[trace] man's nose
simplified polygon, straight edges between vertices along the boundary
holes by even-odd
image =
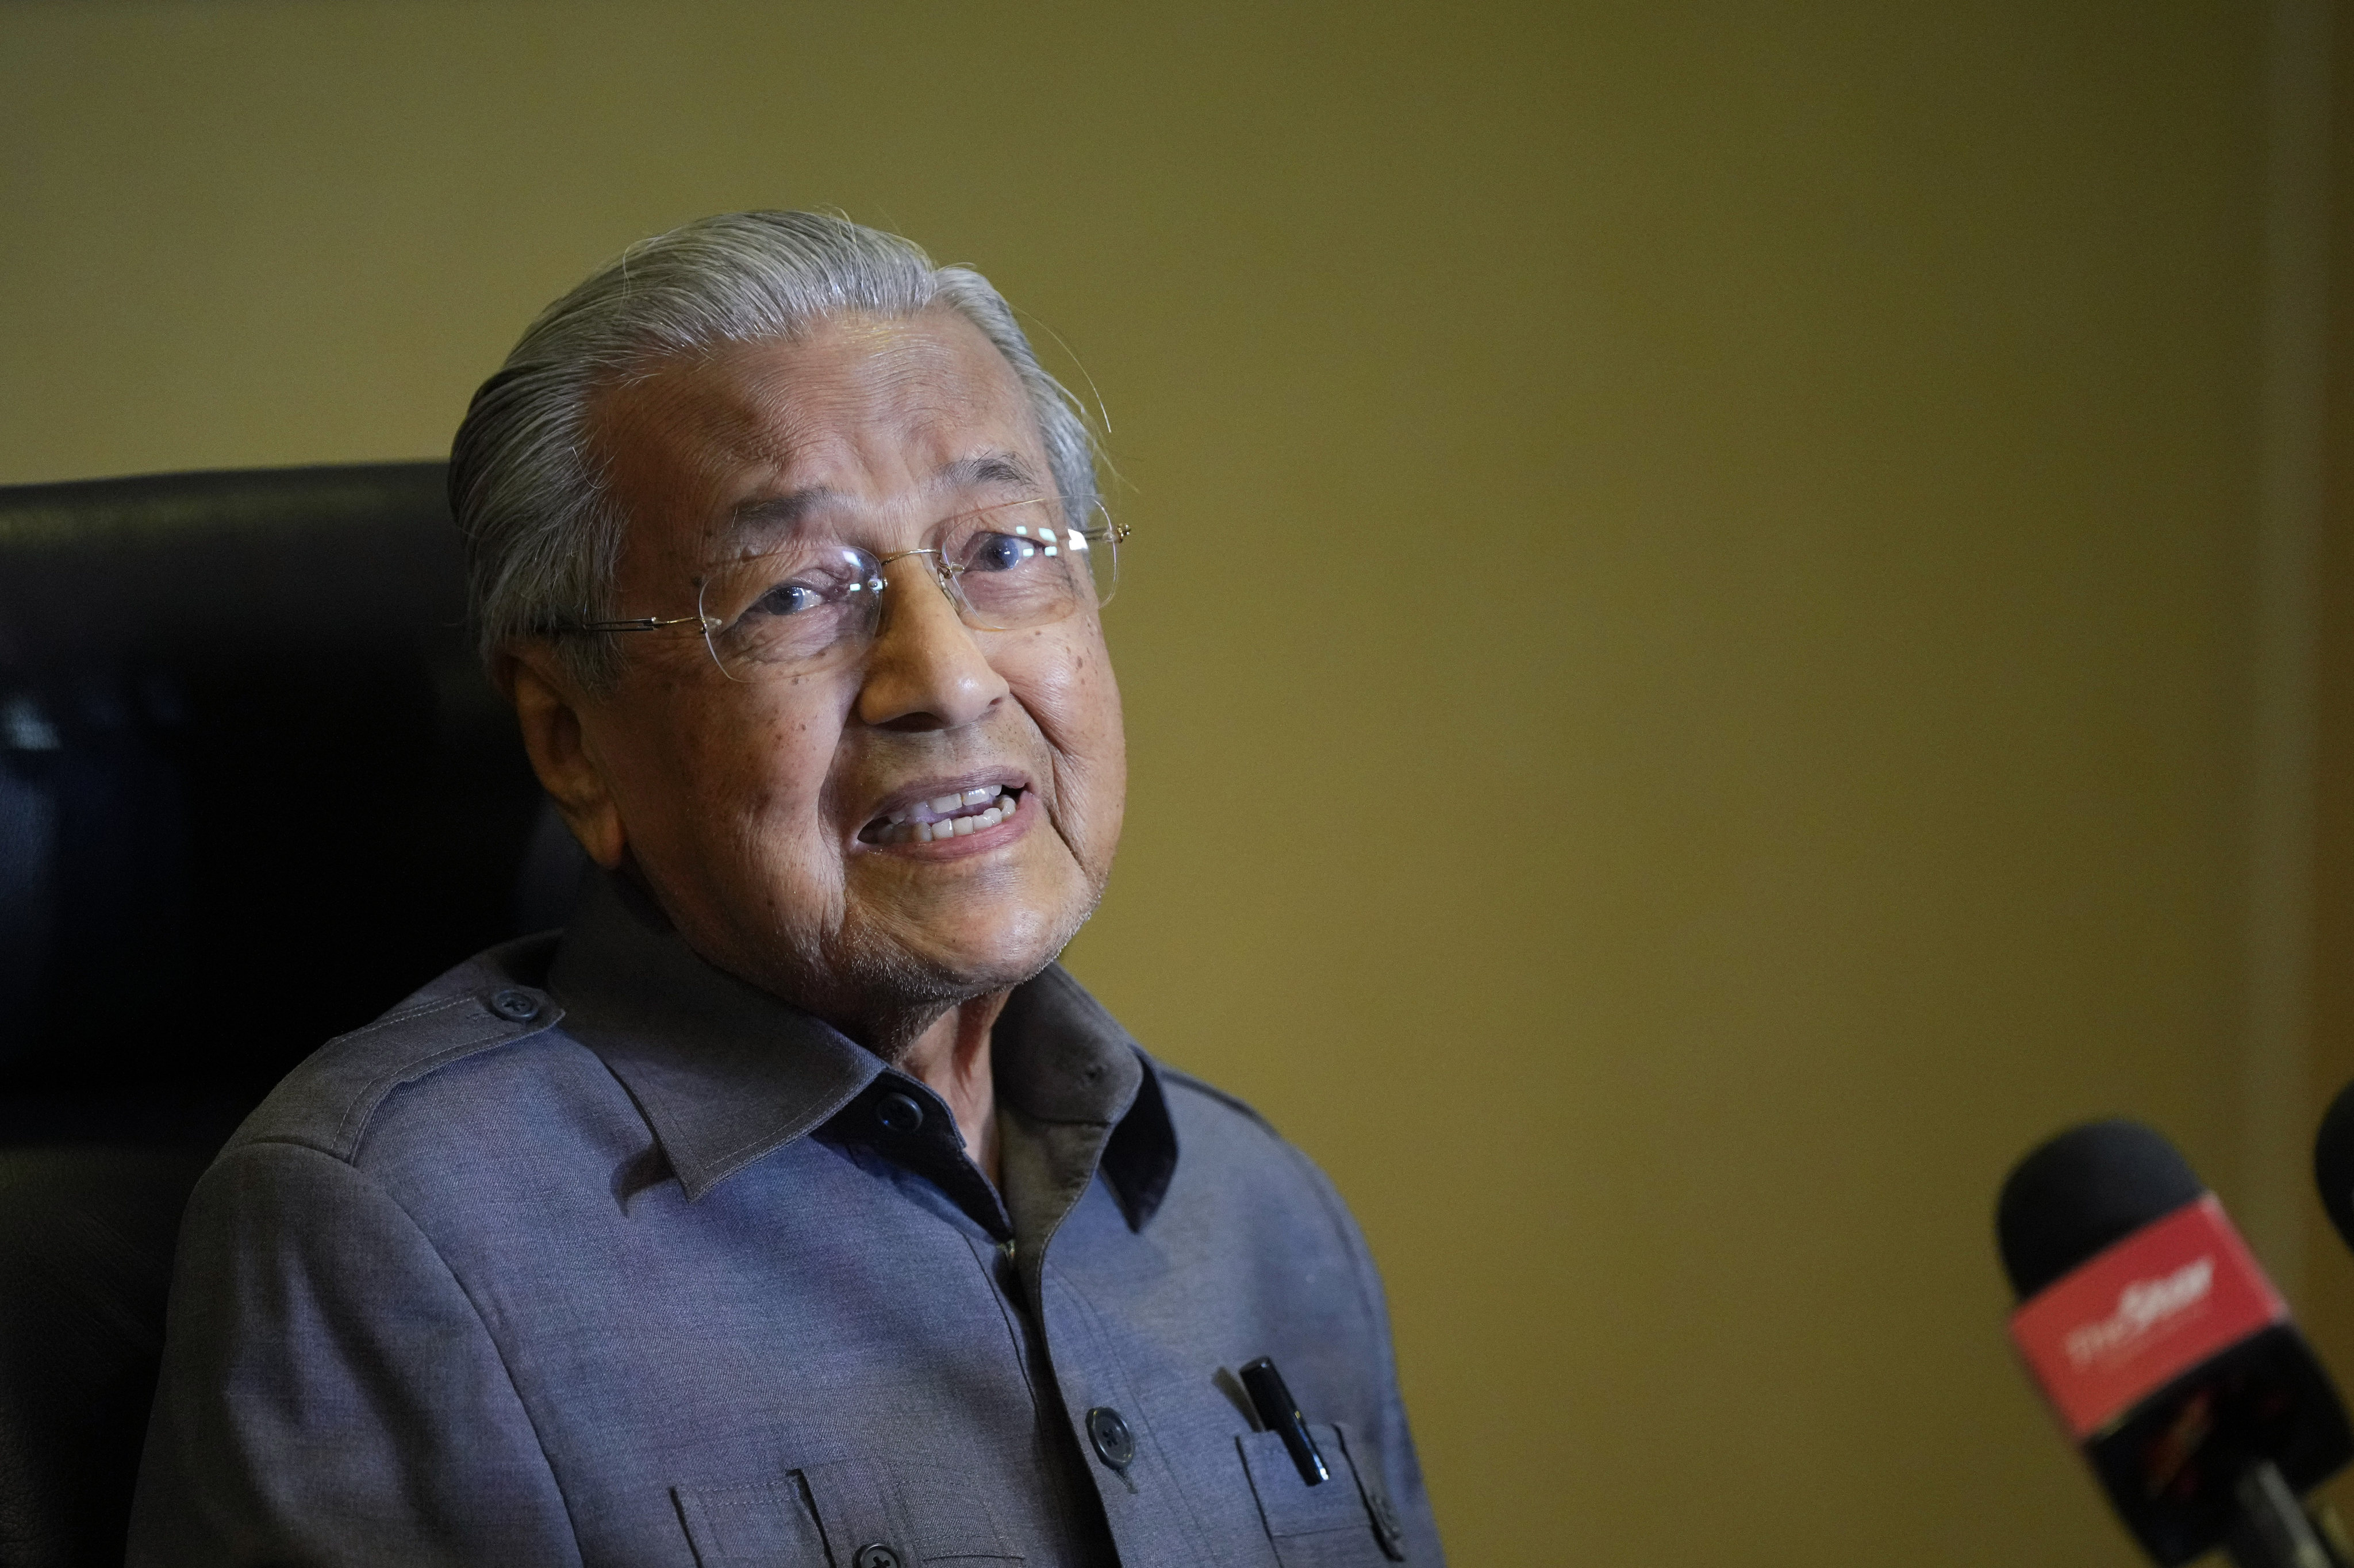
[[[955,727],[976,721],[1011,689],[988,661],[941,586],[928,556],[910,555],[885,566],[888,587],[883,597],[882,615],[857,702],[857,716],[870,726],[923,730]]]

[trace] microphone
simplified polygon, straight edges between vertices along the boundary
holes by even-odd
[[[2315,1178],[2324,1207],[2337,1231],[2354,1248],[2354,1083],[2349,1083],[2337,1097],[2323,1118],[2317,1139],[2314,1160]]]
[[[2333,1384],[2218,1202],[2163,1135],[2130,1120],[2102,1120],[2066,1130],[2028,1153],[2003,1183],[1996,1223],[2002,1264],[2020,1301],[2009,1326],[2019,1353],[2129,1530],[2153,1560],[2172,1568],[2220,1545],[2243,1568],[2333,1568],[2339,1563],[2296,1499],[2354,1457],[2354,1436]]]

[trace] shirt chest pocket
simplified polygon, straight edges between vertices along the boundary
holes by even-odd
[[[1328,1480],[1309,1486],[1277,1432],[1256,1432],[1236,1438],[1246,1471],[1278,1561],[1285,1568],[1365,1568],[1405,1561],[1402,1532],[1373,1466],[1361,1474],[1344,1428],[1313,1424],[1309,1429],[1331,1473]]]
[[[700,1568],[913,1568],[932,1563],[971,1568],[1023,1563],[1023,1552],[1004,1536],[981,1496],[938,1470],[906,1470],[864,1461],[849,1460],[799,1467],[772,1481],[738,1486],[673,1489],[678,1512]]]

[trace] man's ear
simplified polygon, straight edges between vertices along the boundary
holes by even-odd
[[[514,704],[525,748],[534,770],[578,841],[598,864],[609,871],[620,866],[627,842],[619,810],[588,741],[582,716],[583,700],[567,673],[545,649],[527,647],[501,652],[493,677]]]

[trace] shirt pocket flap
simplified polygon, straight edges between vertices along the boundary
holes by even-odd
[[[1007,1563],[1023,1562],[1023,1552],[1005,1537],[984,1499],[946,1466],[885,1466],[858,1459],[806,1467],[796,1473],[805,1487],[836,1568],[891,1568],[891,1559],[907,1568],[928,1563]]]
[[[802,1467],[774,1481],[737,1486],[673,1489],[680,1515],[701,1568],[915,1568],[923,1563],[1020,1564],[1023,1553],[1008,1541],[981,1496],[943,1469],[847,1460]]]
[[[1319,1424],[1308,1427],[1331,1476],[1314,1487],[1306,1483],[1277,1432],[1252,1433],[1236,1438],[1267,1531],[1284,1568],[1310,1568],[1403,1560],[1402,1537],[1378,1484],[1361,1477],[1344,1429]]]
[[[673,1497],[699,1568],[748,1568],[754,1564],[789,1568],[829,1568],[824,1542],[798,1480],[790,1477],[777,1481],[727,1487],[672,1489]]]
[[[1308,1428],[1331,1473],[1330,1479],[1311,1487],[1305,1482],[1278,1434],[1271,1431],[1243,1435],[1237,1440],[1269,1536],[1278,1538],[1348,1529],[1370,1531],[1370,1520],[1347,1460],[1345,1446],[1332,1426],[1319,1424]]]

